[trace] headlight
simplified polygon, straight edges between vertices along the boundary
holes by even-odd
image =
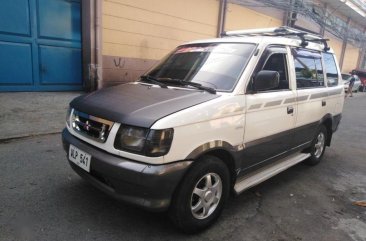
[[[161,156],[166,154],[169,152],[173,138],[174,130],[172,129],[166,129],[162,130],[150,130],[146,143],[146,145],[145,152],[147,156]]]
[[[155,130],[151,130],[144,128],[128,126],[121,126],[116,136],[114,144],[115,148],[118,149],[154,157],[165,155],[169,152],[173,137],[173,129]]]
[[[139,153],[143,151],[144,146],[146,138],[148,131],[148,129],[128,126],[121,126],[116,136],[115,142],[114,144],[117,149],[135,152]]]
[[[69,128],[70,126],[70,118],[72,110],[73,109],[69,107],[67,111],[66,118],[66,123]]]

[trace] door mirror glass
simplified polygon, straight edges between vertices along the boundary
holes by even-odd
[[[277,71],[263,70],[259,72],[258,72],[254,79],[253,83],[253,87],[254,91],[265,91],[278,88],[279,84],[280,75]]]

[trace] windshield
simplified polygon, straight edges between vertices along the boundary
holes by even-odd
[[[233,90],[240,75],[245,67],[255,48],[255,44],[231,43],[210,43],[206,44],[200,44],[180,46],[159,64],[148,73],[148,75],[164,82],[164,79],[177,79],[201,84],[203,86],[209,87],[221,91],[229,91]]]

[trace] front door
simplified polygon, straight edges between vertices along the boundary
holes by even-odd
[[[265,51],[255,71],[254,75],[261,70],[268,70],[277,71],[280,75],[280,79],[279,86],[270,90],[256,93],[250,92],[250,85],[246,95],[246,122],[244,138],[245,146],[242,157],[243,163],[242,167],[244,170],[253,167],[263,165],[277,156],[285,152],[291,148],[292,131],[295,125],[296,97],[296,93],[289,80],[288,65],[288,56],[286,47],[272,46]]]

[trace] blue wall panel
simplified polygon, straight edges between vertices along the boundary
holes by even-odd
[[[76,2],[69,1],[51,0],[38,0],[38,4],[39,37],[46,38],[55,38],[67,40],[79,41],[81,40],[80,27],[80,3]],[[52,19],[52,21],[48,20]]]
[[[81,24],[80,1],[76,0],[0,0],[0,91],[49,91],[78,90],[82,89],[81,29]]]
[[[11,34],[30,35],[30,13],[29,4],[28,0],[1,0],[0,5],[0,32]]]
[[[39,57],[40,55],[40,68],[41,84],[81,84],[81,50],[76,48],[57,47],[51,46],[40,46]]]
[[[18,85],[20,84],[29,85],[33,84],[32,57],[31,44],[25,44],[5,42],[0,42],[0,66],[5,66],[0,68],[0,85],[11,84]]]

